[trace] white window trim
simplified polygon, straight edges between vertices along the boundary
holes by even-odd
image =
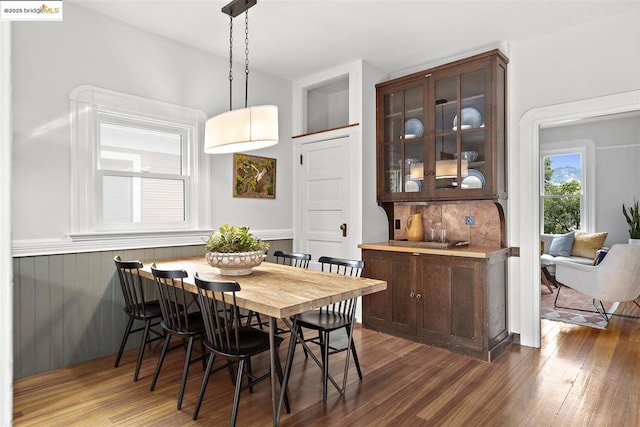
[[[98,115],[108,118],[112,117],[123,123],[129,120],[139,123],[141,118],[156,126],[169,128],[173,130],[180,129],[191,143],[186,149],[187,157],[185,166],[189,175],[189,195],[185,199],[185,209],[188,220],[181,226],[164,226],[157,231],[165,232],[167,236],[191,235],[195,232],[210,230],[211,197],[210,184],[211,180],[209,156],[204,155],[202,145],[204,125],[207,116],[202,111],[147,98],[127,94],[87,85],[82,85],[73,90],[70,97],[71,145],[71,201],[71,231],[68,236],[74,241],[103,240],[107,235],[109,239],[131,238],[132,233],[142,237],[156,231],[147,227],[144,231],[98,229],[100,213],[96,211],[95,198],[101,196],[95,186],[98,175],[97,160]]]
[[[581,225],[581,230],[588,232],[595,232],[596,228],[596,216],[595,171],[596,167],[595,162],[595,141],[588,139],[582,139],[545,144],[541,145],[540,156],[540,186],[539,191],[540,197],[539,212],[541,233],[544,227],[544,222],[542,217],[544,205],[543,199],[544,185],[544,169],[543,158],[547,156],[572,153],[580,153],[582,162],[581,166],[583,174],[582,192],[581,215],[580,221]]]

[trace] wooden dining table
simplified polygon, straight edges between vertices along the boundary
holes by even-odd
[[[286,319],[297,314],[322,307],[329,304],[385,290],[387,286],[385,281],[367,278],[353,277],[265,262],[254,268],[252,274],[244,276],[226,276],[218,274],[216,269],[208,264],[204,256],[190,257],[147,261],[143,262],[144,267],[140,272],[142,276],[153,280],[151,266],[154,262],[158,270],[175,270],[184,269],[189,275],[184,281],[186,290],[197,294],[194,278],[196,271],[201,279],[225,281],[233,280],[240,284],[241,289],[236,296],[236,303],[239,307],[269,316],[270,365],[273,419],[273,424],[278,426],[280,415],[279,394],[277,390],[276,359],[275,333],[277,329],[277,319]]]

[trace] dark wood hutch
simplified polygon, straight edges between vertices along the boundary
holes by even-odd
[[[508,329],[506,265],[508,250],[505,246],[503,205],[507,196],[506,135],[507,58],[497,49],[376,85],[377,126],[376,131],[376,170],[377,202],[387,212],[390,242],[360,245],[365,263],[365,275],[388,281],[387,291],[364,297],[364,326],[434,345],[490,361],[511,341]],[[437,204],[476,203],[494,202],[500,219],[499,236],[492,247],[471,245],[461,248],[434,248],[393,244],[400,220],[396,217],[399,205],[410,204],[419,208]]]

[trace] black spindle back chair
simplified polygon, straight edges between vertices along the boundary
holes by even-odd
[[[298,268],[308,269],[309,263],[311,259],[311,254],[290,252],[278,250],[273,253],[277,264],[286,265]],[[263,322],[259,314],[252,311],[247,312],[247,325],[256,326],[263,330],[263,326],[268,324],[268,322]],[[283,328],[278,326],[276,333],[280,334],[289,332],[288,328]],[[254,316],[256,317],[258,323],[251,323]]]
[[[288,265],[294,267],[307,269],[309,265],[311,258],[311,254],[290,252],[278,250],[273,254],[276,259],[276,263],[284,265]]]
[[[360,380],[363,378],[355,346],[352,339],[357,301],[357,297],[328,305],[316,310],[308,311],[295,316],[293,326],[295,337],[290,343],[289,359],[286,366],[291,367],[296,342],[301,342],[306,354],[310,354],[316,363],[323,371],[323,401],[327,401],[327,386],[329,380],[335,386],[339,393],[343,394],[346,389],[347,376],[350,358],[349,352],[353,357]],[[360,260],[352,260],[322,256],[318,260],[321,264],[321,270],[337,274],[354,277],[360,277],[365,263]],[[345,361],[342,386],[340,386],[329,373],[329,356],[344,351],[348,351]],[[330,333],[344,329],[348,338],[345,346],[332,346],[330,342]],[[320,346],[322,362],[315,356],[307,346],[306,342],[311,342]],[[301,327],[318,331],[318,338],[304,339]]]
[[[240,393],[247,388],[251,389],[258,383],[270,377],[270,372],[258,377],[251,372],[251,357],[260,353],[270,350],[269,333],[246,325],[242,325],[236,303],[236,293],[241,290],[240,285],[233,281],[211,281],[203,280],[196,273],[195,280],[198,291],[198,299],[204,321],[205,331],[205,347],[210,353],[201,386],[193,417],[196,421],[202,402],[215,357],[219,355],[227,359],[228,364],[222,367],[228,366],[232,363],[239,362],[236,377],[234,398],[230,425],[235,426],[240,398]],[[283,339],[275,335],[276,354],[275,358],[277,374],[282,385],[282,370],[277,350]],[[285,393],[286,412],[290,412],[288,398]],[[243,386],[242,382],[246,376],[249,383]]]
[[[144,266],[141,262],[136,260],[130,261],[123,261],[119,256],[115,256],[114,261],[118,275],[124,300],[124,310],[128,317],[128,322],[122,338],[121,343],[115,362],[114,367],[118,367],[129,336],[132,333],[143,331],[143,335],[141,339],[138,354],[134,376],[134,381],[138,380],[139,373],[143,358],[146,344],[162,338],[162,334],[151,328],[157,326],[161,317],[161,311],[159,301],[155,299],[148,299],[145,290],[145,283],[139,271]],[[144,322],[144,326],[136,329],[132,329],[134,320],[140,320]],[[150,333],[155,334],[155,337],[150,338]]]
[[[181,408],[191,358],[194,338],[202,338],[204,331],[204,325],[200,311],[189,310],[191,303],[195,301],[195,296],[185,289],[184,279],[189,275],[185,270],[158,270],[154,263],[151,268],[157,287],[162,315],[161,325],[165,332],[165,339],[150,389],[154,390],[172,336],[176,336],[181,339],[187,340],[187,344],[177,408]],[[202,358],[204,368],[204,345],[201,339],[202,349]]]

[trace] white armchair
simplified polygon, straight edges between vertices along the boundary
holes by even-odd
[[[640,295],[640,245],[614,244],[606,256],[599,265],[591,266],[563,261],[556,261],[556,280],[561,284],[593,298],[596,309],[608,321],[608,317],[602,305],[601,301],[612,302],[634,301],[639,308],[640,306],[636,300]],[[601,312],[597,307],[596,301],[600,301]]]

